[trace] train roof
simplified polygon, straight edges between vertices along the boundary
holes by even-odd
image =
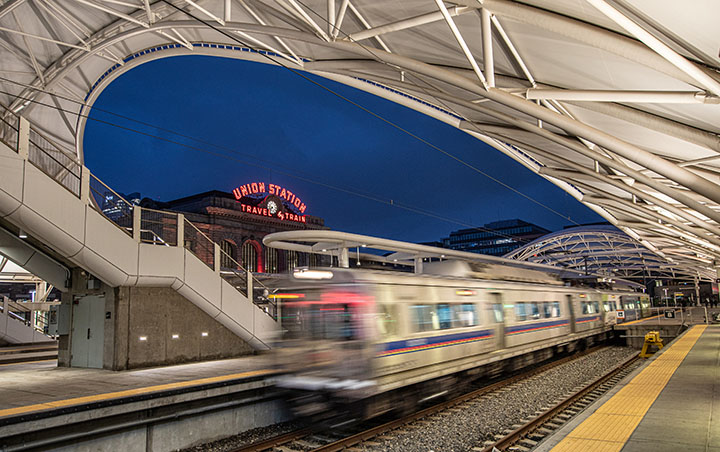
[[[435,247],[337,231],[314,230],[280,232],[267,235],[263,240],[264,245],[271,247],[302,252],[335,256],[348,267],[349,255],[360,255],[360,251],[374,250],[386,253],[379,255],[371,255],[374,261],[413,266],[416,274],[433,275],[437,276],[550,284],[582,286],[593,288],[629,290],[637,290],[643,288],[642,284],[601,275],[593,275],[561,267]],[[349,252],[352,247],[355,251]]]

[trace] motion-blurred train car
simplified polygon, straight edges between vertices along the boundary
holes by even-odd
[[[278,386],[287,389],[294,409],[298,415],[339,423],[372,416],[394,409],[404,410],[431,399],[451,394],[476,379],[519,368],[548,359],[553,355],[604,340],[609,337],[610,312],[616,312],[627,292],[604,291],[587,287],[571,287],[557,276],[538,271],[460,261],[426,263],[422,274],[344,269],[303,269],[294,273],[289,281],[283,283],[273,296],[279,303],[283,336],[275,350],[276,363],[284,375],[278,379]]]

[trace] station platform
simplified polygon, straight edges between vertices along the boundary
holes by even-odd
[[[720,423],[716,422],[720,414],[720,325],[694,325],[670,344],[658,352],[623,382],[540,445],[536,450],[546,452],[590,451],[595,452],[634,452],[647,451],[720,452]]]
[[[273,371],[269,369],[267,357],[262,355],[239,358],[126,371],[116,371],[57,367],[57,360],[41,360],[33,362],[11,363],[0,366],[0,444],[0,450],[74,450],[81,443],[89,450],[117,450],[117,444],[124,444],[127,451],[156,451],[175,450],[226,436],[231,432],[237,432],[286,420],[271,389]]]
[[[7,424],[9,418],[65,408],[75,408],[97,402],[119,402],[123,399],[172,391],[248,379],[269,374],[266,360],[259,356],[240,358],[118,372],[100,369],[57,368],[57,360],[43,360],[0,365],[0,380],[4,383],[0,387],[0,426]]]

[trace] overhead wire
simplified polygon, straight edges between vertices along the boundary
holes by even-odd
[[[286,65],[281,59],[273,57],[266,53],[259,53],[265,58],[326,91],[360,109],[391,126],[450,158],[506,188],[556,215],[577,225],[580,225],[569,217],[557,211],[483,171],[466,161],[439,147],[388,119],[376,113],[330,88],[314,80],[295,69]],[[254,46],[248,44],[237,37],[217,27],[212,23],[192,14],[173,4],[168,0],[161,0],[179,12],[188,16],[230,39],[235,41],[246,47],[254,49]],[[317,15],[311,8],[310,10]],[[362,48],[367,49],[364,45]]]
[[[97,118],[92,117],[88,114],[81,114],[33,99],[16,96],[17,99],[78,116],[83,118],[126,131],[145,136],[196,151],[263,169],[269,170],[307,183],[362,198],[407,211],[425,216],[471,228],[477,229],[477,227],[464,221],[448,217],[407,204],[382,198],[372,194],[364,193],[360,191],[331,184],[306,177],[288,171],[278,170],[276,166],[265,165],[232,156],[156,135]],[[503,234],[496,231],[488,230],[501,237],[510,238],[527,243],[529,240],[523,240],[513,236]],[[15,95],[6,91],[0,90],[0,94]]]
[[[34,101],[36,103],[72,114],[77,114],[88,119],[158,139],[164,141],[214,155],[258,167],[270,169],[279,173],[311,183],[417,213],[480,230],[484,230],[502,236],[495,231],[472,225],[460,220],[452,219],[418,208],[357,191],[327,184],[288,172],[278,171],[275,164],[271,168],[211,151],[144,132],[70,111],[64,110],[58,107]],[[475,166],[402,127],[392,121],[346,97],[334,90],[308,77],[264,52],[257,52],[274,63],[290,71],[311,83],[338,97],[439,152],[519,195],[559,216],[576,224],[570,217],[564,215],[479,169]],[[92,106],[93,109],[107,113],[141,124],[174,134],[178,136],[262,161],[262,159],[206,141],[147,123]],[[174,5],[166,0],[162,0],[179,12],[188,16],[231,39],[249,48],[257,50],[237,37],[222,30],[210,23]],[[85,103],[31,86],[18,83],[28,88],[86,106]],[[365,46],[358,44],[371,54],[375,60],[386,63]],[[0,80],[14,83],[18,82],[0,76]],[[454,110],[440,101],[450,112]],[[415,86],[427,93],[423,88],[412,82]],[[310,9],[316,16],[316,12]]]

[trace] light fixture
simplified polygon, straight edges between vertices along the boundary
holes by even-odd
[[[179,334],[172,334],[172,339],[179,339]]]
[[[28,237],[26,232],[22,229],[20,229],[18,233],[18,237],[22,239],[26,239]]]
[[[302,270],[298,270],[293,273],[293,277],[297,279],[308,279],[315,280],[328,279],[332,279],[334,275],[332,271],[328,271],[310,270],[304,269]]]
[[[208,336],[208,332],[202,332],[201,335],[202,337],[206,337]]]
[[[139,339],[141,341],[147,341],[147,336],[140,336]]]

